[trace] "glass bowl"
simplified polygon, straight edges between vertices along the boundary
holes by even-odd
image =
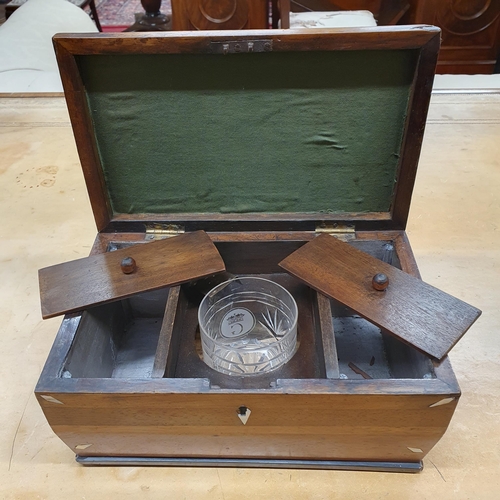
[[[203,298],[198,311],[198,315],[204,362],[210,367],[222,373],[235,376],[257,375],[276,370],[289,360],[295,352],[297,337],[297,318],[298,312],[295,300],[287,290],[275,282],[263,278],[253,277],[238,277],[217,285]]]

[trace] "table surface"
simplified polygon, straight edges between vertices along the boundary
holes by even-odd
[[[482,317],[449,354],[464,395],[446,434],[424,460],[425,471],[416,475],[328,471],[119,467],[85,468],[75,463],[73,453],[52,433],[32,393],[59,326],[60,317],[42,322],[38,292],[37,269],[88,255],[96,231],[63,98],[0,98],[0,196],[3,240],[0,249],[0,322],[3,331],[0,353],[0,498],[114,498],[225,499],[253,500],[257,498],[290,499],[376,498],[413,499],[497,499],[500,484],[500,306],[500,94],[434,95],[407,229],[424,280],[484,310]]]

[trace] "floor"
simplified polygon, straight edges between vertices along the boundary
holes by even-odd
[[[201,499],[351,499],[498,499],[500,484],[500,262],[500,93],[464,94],[434,94],[409,220],[408,231],[424,280],[482,309],[484,314],[449,355],[464,394],[447,433],[424,460],[424,471],[416,475],[358,472],[188,468],[101,467],[87,469],[75,463],[73,453],[52,433],[32,393],[61,319],[41,320],[36,269],[87,255],[96,232],[63,98],[0,97],[0,209],[3,217],[0,256],[0,321],[3,329],[0,368],[0,499],[134,499],[138,498]]]

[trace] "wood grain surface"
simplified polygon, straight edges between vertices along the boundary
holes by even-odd
[[[498,62],[500,39],[500,2],[488,0],[469,0],[465,1],[449,0],[444,1],[436,0],[410,0],[411,8],[402,20],[402,24],[424,23],[437,26],[442,30],[442,49],[440,53],[436,72],[442,74],[488,74],[495,73],[495,66]]]
[[[444,433],[458,401],[453,394],[438,395],[380,394],[373,396],[342,393],[330,394],[306,394],[268,393],[262,392],[176,394],[168,393],[134,394],[73,394],[63,393],[37,394],[40,405],[53,430],[69,447],[80,455],[165,456],[246,457],[385,460],[420,460],[434,445]],[[246,405],[252,412],[247,424],[243,426],[236,413],[240,405]],[[451,398],[450,404],[431,406],[445,398]],[[50,395],[60,403],[47,401],[44,396]],[[339,391],[343,392],[341,380],[336,382]],[[417,455],[409,448],[416,448],[421,451]],[[165,383],[167,379],[157,379],[158,384]],[[76,446],[91,445],[82,450]]]
[[[248,1],[220,0],[209,2],[205,0],[172,0],[172,30],[227,30],[250,29],[266,29],[268,21],[268,2],[265,0],[256,0]]]
[[[309,284],[313,288],[353,309],[362,316],[396,337],[437,359],[442,359],[458,341],[481,314],[478,309],[431,286],[329,235],[321,235],[297,250],[281,262],[280,266],[295,276]],[[371,284],[373,276],[378,273],[385,273],[391,282],[385,291],[375,291]]]
[[[184,53],[189,52],[210,53],[210,41],[220,41],[254,39],[264,38],[273,41],[273,51],[353,50],[402,49],[419,49],[431,39],[441,34],[439,28],[427,25],[418,25],[414,26],[389,26],[354,28],[327,28],[311,30],[244,30],[212,31],[208,34],[204,31],[124,33],[99,33],[55,34],[54,39],[57,56],[61,48],[75,55],[95,54],[150,53]]]
[[[333,327],[331,304],[329,298],[320,293],[317,296],[318,318],[320,325],[325,366],[326,377],[329,379],[337,379],[340,377],[338,356]]]
[[[212,241],[204,231],[198,231],[177,236],[172,238],[97,255],[45,268],[39,271],[39,279],[42,313],[44,319],[70,312],[82,310],[88,307],[128,297],[141,292],[179,284],[226,270],[224,263]],[[134,258],[138,268],[133,274],[124,274],[121,269],[121,262],[126,257]]]

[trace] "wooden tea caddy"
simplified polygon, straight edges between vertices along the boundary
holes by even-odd
[[[162,288],[66,315],[35,390],[37,398],[52,429],[75,452],[81,464],[201,465],[419,471],[424,457],[446,431],[461,393],[446,353],[480,313],[469,308],[471,319],[435,354],[432,342],[443,343],[439,330],[448,311],[436,316],[436,328],[425,331],[428,348],[415,349],[406,335],[383,331],[344,305],[349,286],[333,301],[283,270],[293,253],[312,240],[327,243],[335,237],[419,279],[419,273],[405,231],[439,47],[439,29],[427,26],[372,29],[139,34],[57,35],[54,40],[73,129],[98,230],[92,251],[94,255],[198,230],[206,230],[231,274],[268,276],[292,292],[299,306],[298,350],[288,364],[264,376],[232,377],[211,370],[202,362],[197,329],[197,302],[191,297],[191,284]],[[376,312],[378,324],[386,327],[380,316],[390,316],[390,306]],[[385,294],[368,287],[362,294]],[[470,307],[456,300],[455,308]]]

